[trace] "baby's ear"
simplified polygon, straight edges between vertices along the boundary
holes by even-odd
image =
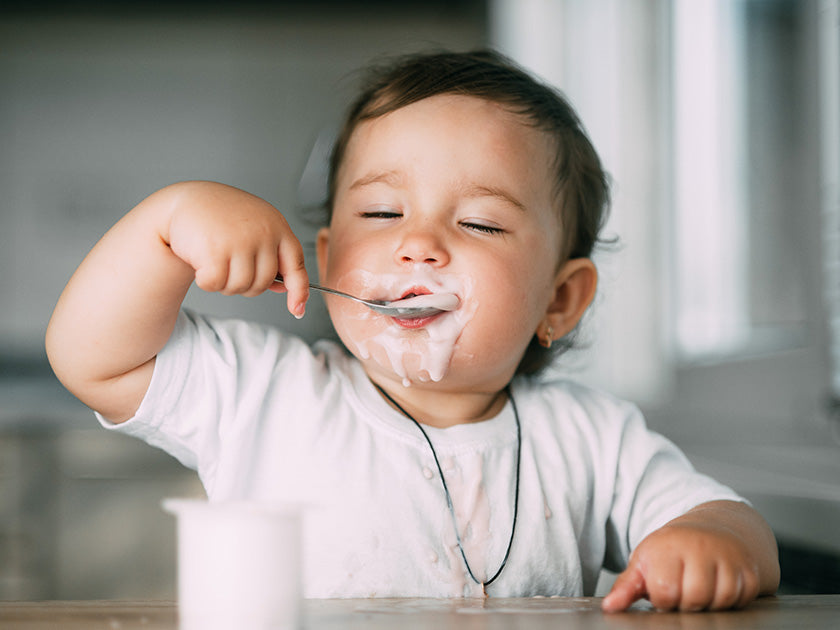
[[[329,249],[330,231],[328,227],[323,227],[318,230],[316,237],[316,257],[318,265],[318,269],[319,277],[325,272],[329,253]]]
[[[598,276],[594,263],[589,258],[576,258],[566,262],[558,272],[555,278],[555,292],[553,301],[548,306],[545,318],[541,324],[541,330],[537,331],[538,336],[541,340],[548,332],[552,340],[556,340],[566,335],[574,329],[593,300],[596,292]]]

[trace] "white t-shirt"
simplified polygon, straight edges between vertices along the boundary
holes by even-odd
[[[102,424],[159,446],[198,472],[210,500],[245,499],[300,502],[306,505],[303,553],[304,596],[311,597],[449,597],[482,593],[467,573],[456,542],[454,526],[432,452],[416,425],[388,405],[366,376],[360,364],[335,343],[321,342],[312,347],[274,328],[236,320],[219,320],[182,312],[170,341],[158,356],[150,387],[135,417],[120,425]],[[601,566],[622,569],[632,549],[650,532],[702,502],[721,499],[740,500],[731,490],[695,472],[680,451],[665,438],[648,430],[638,410],[627,402],[567,381],[545,383],[518,377],[511,386],[521,424],[521,461],[518,514],[510,558],[498,579],[486,588],[491,597],[592,595]],[[425,428],[435,448],[450,491],[466,557],[477,578],[484,581],[496,572],[506,552],[513,520],[517,437],[511,402],[494,419],[442,429]]]

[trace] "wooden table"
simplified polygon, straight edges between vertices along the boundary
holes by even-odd
[[[302,630],[377,629],[394,628],[398,630],[457,630],[511,629],[618,630],[642,628],[648,629],[713,630],[840,629],[840,595],[815,595],[811,596],[784,596],[760,599],[744,610],[719,613],[659,613],[642,604],[625,613],[604,615],[599,608],[600,600],[593,598],[555,598],[470,600],[390,599],[307,600],[303,604]],[[0,602],[0,627],[4,630],[80,629],[91,630],[175,630],[178,626],[176,604],[169,602],[139,601],[80,601],[76,602]]]

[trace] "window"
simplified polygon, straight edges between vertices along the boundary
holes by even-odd
[[[697,2],[682,0],[673,4],[674,202],[674,258],[675,340],[679,353],[685,358],[733,356],[774,351],[807,343],[808,327],[814,325],[813,313],[819,309],[819,288],[810,280],[820,265],[820,232],[825,230],[819,212],[819,143],[826,141],[819,129],[815,72],[817,59],[809,45],[808,4],[789,0],[754,0]]]
[[[490,4],[491,42],[562,89],[577,107],[615,183],[613,208],[608,233],[620,236],[621,248],[599,260],[603,288],[588,324],[590,351],[580,360],[566,358],[560,370],[639,402],[644,407],[666,409],[670,418],[689,418],[688,407],[713,417],[793,430],[792,417],[816,419],[830,387],[840,394],[840,368],[836,367],[831,387],[828,364],[840,367],[840,211],[838,207],[838,92],[837,13],[840,0],[601,0],[549,2],[542,0],[493,0]]]

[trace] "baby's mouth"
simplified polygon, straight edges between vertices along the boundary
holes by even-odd
[[[408,309],[413,308],[422,311],[417,313],[403,313],[391,317],[392,321],[402,328],[414,329],[420,328],[458,308],[461,300],[453,293],[433,293],[424,288],[413,288],[404,292],[401,298],[392,302],[393,305]]]
[[[442,291],[438,292],[433,292],[424,287],[415,287],[404,292],[400,298],[391,302],[392,305],[407,308],[419,308],[435,310],[445,312],[453,311],[459,308],[461,304],[460,298],[454,293]]]
[[[416,297],[423,295],[429,295],[433,293],[425,287],[412,287],[404,292],[398,300],[404,300]]]

